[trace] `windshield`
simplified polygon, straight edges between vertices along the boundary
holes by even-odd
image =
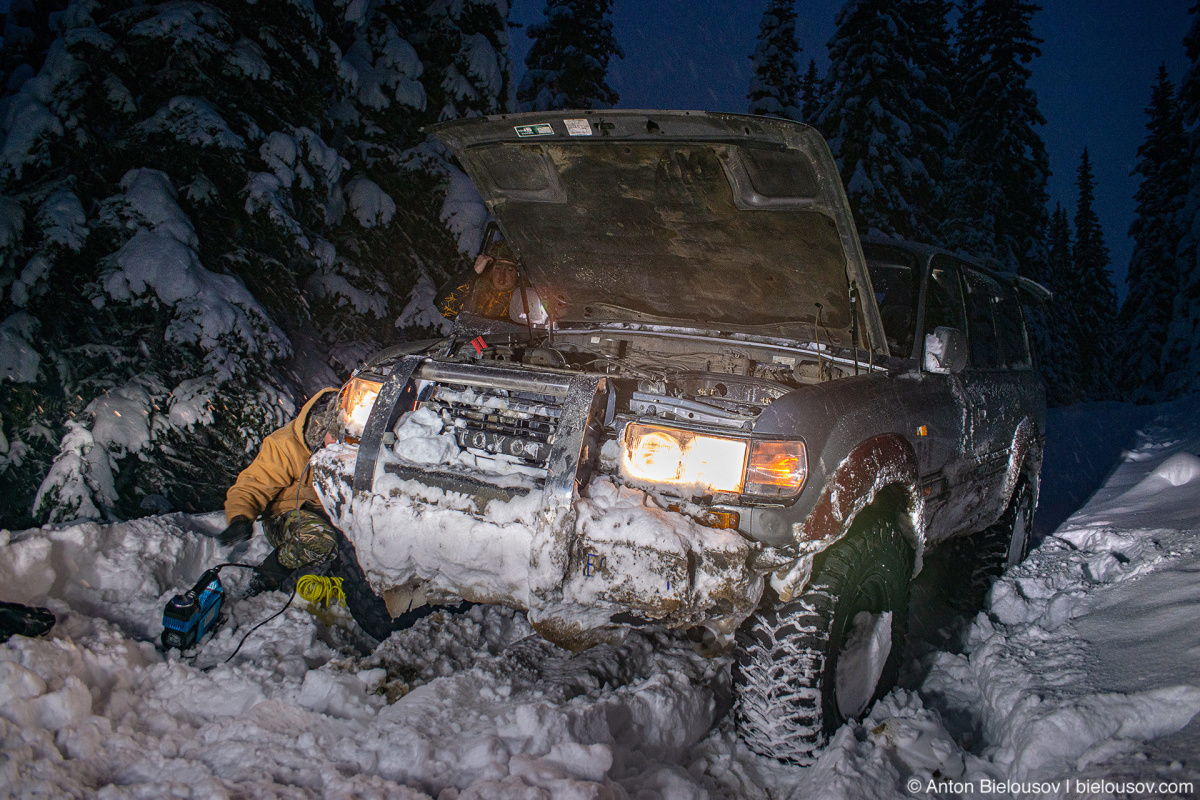
[[[543,297],[552,298],[561,320],[621,320],[699,323],[711,327],[796,329],[797,334],[821,326],[820,337],[847,341],[850,321],[846,259],[834,220],[805,201],[818,192],[812,166],[792,152],[721,144],[662,142],[598,143],[544,142],[530,145],[496,145],[471,148],[470,157],[485,172],[494,209],[521,258],[523,275]],[[740,192],[767,201],[750,209]],[[742,187],[729,177],[736,168],[744,178]]]

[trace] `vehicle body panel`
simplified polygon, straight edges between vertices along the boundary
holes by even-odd
[[[982,529],[999,518],[1022,475],[1036,481],[1045,426],[1044,395],[1031,364],[1014,357],[1025,330],[1005,306],[1010,364],[940,373],[925,362],[926,334],[945,322],[945,298],[928,302],[936,268],[938,287],[996,286],[997,304],[1015,297],[1014,279],[919,245],[867,239],[866,252],[904,262],[879,286],[900,287],[912,305],[885,325],[835,168],[821,139],[808,127],[777,120],[680,112],[565,112],[462,121],[437,128],[480,187],[538,293],[579,294],[548,327],[461,315],[449,339],[383,354],[357,372],[380,386],[360,440],[329,448],[313,458],[315,484],[332,519],[354,541],[364,573],[395,615],[414,604],[464,599],[526,610],[539,633],[565,646],[581,647],[612,638],[631,624],[703,629],[724,643],[758,604],[765,585],[785,599],[802,589],[818,553],[850,533],[864,508],[887,506],[919,557],[925,545]],[[681,477],[649,484],[626,470],[634,430],[673,431],[645,457],[685,459],[682,442],[720,441],[746,452],[743,473],[749,475],[758,452],[800,452],[804,463],[775,490],[706,486]],[[747,174],[747,146],[802,163],[800,189],[764,197]],[[767,320],[722,318],[717,287],[754,305],[779,292],[795,300],[797,313],[778,319],[787,304],[772,296]],[[813,219],[833,228],[815,247],[801,242]],[[775,229],[763,219],[802,212],[817,214]],[[758,272],[737,271],[729,254],[740,247]],[[571,140],[564,119],[590,131],[586,144]],[[958,295],[958,323],[970,335],[964,299]],[[500,174],[505,147],[520,153]],[[768,229],[784,242],[754,243]],[[639,266],[620,255],[629,251],[650,260]],[[703,288],[670,294],[693,278]],[[794,266],[784,258],[789,248],[805,256]],[[518,131],[542,131],[534,147]],[[669,279],[646,282],[659,264]],[[539,170],[522,184],[522,162]]]

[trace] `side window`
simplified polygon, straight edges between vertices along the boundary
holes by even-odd
[[[968,293],[967,304],[969,323],[968,335],[970,342],[971,364],[978,369],[995,369],[1004,367],[1004,361],[994,316],[994,312],[1001,299],[1000,285],[994,279],[968,268],[966,272]]]
[[[916,284],[916,260],[911,254],[900,249],[881,245],[864,243],[863,248],[873,291],[878,305],[891,356],[906,358],[911,357],[915,337],[917,297]]]
[[[962,293],[958,267],[951,261],[943,257],[935,257],[932,262],[926,295],[924,321],[924,334],[931,334],[938,327],[950,327],[966,333]]]
[[[1019,299],[1016,289],[1009,285],[1001,285],[1001,298],[995,308],[995,317],[1000,340],[1003,348],[1005,364],[1009,369],[1024,369],[1032,367],[1031,355]]]

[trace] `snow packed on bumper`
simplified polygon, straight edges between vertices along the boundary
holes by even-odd
[[[757,606],[763,580],[747,566],[756,546],[733,531],[710,529],[661,506],[651,494],[598,475],[579,490],[563,526],[573,545],[565,573],[535,556],[543,529],[549,523],[540,478],[545,472],[517,460],[465,451],[434,410],[425,407],[404,415],[395,427],[395,443],[382,449],[372,493],[352,496],[351,484],[358,449],[332,445],[314,456],[314,483],[335,524],[355,543],[359,561],[372,586],[397,614],[416,603],[459,598],[506,605],[526,611],[541,633],[559,643],[586,644],[597,640],[587,633],[621,624],[659,623],[674,627],[705,625],[727,635]],[[503,496],[490,498],[433,484],[427,474],[454,476],[500,489]]]

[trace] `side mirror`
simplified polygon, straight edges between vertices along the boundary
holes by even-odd
[[[939,374],[958,374],[965,368],[967,361],[967,341],[964,333],[956,328],[938,327],[933,333],[925,335],[925,346],[924,367],[926,371]]]

